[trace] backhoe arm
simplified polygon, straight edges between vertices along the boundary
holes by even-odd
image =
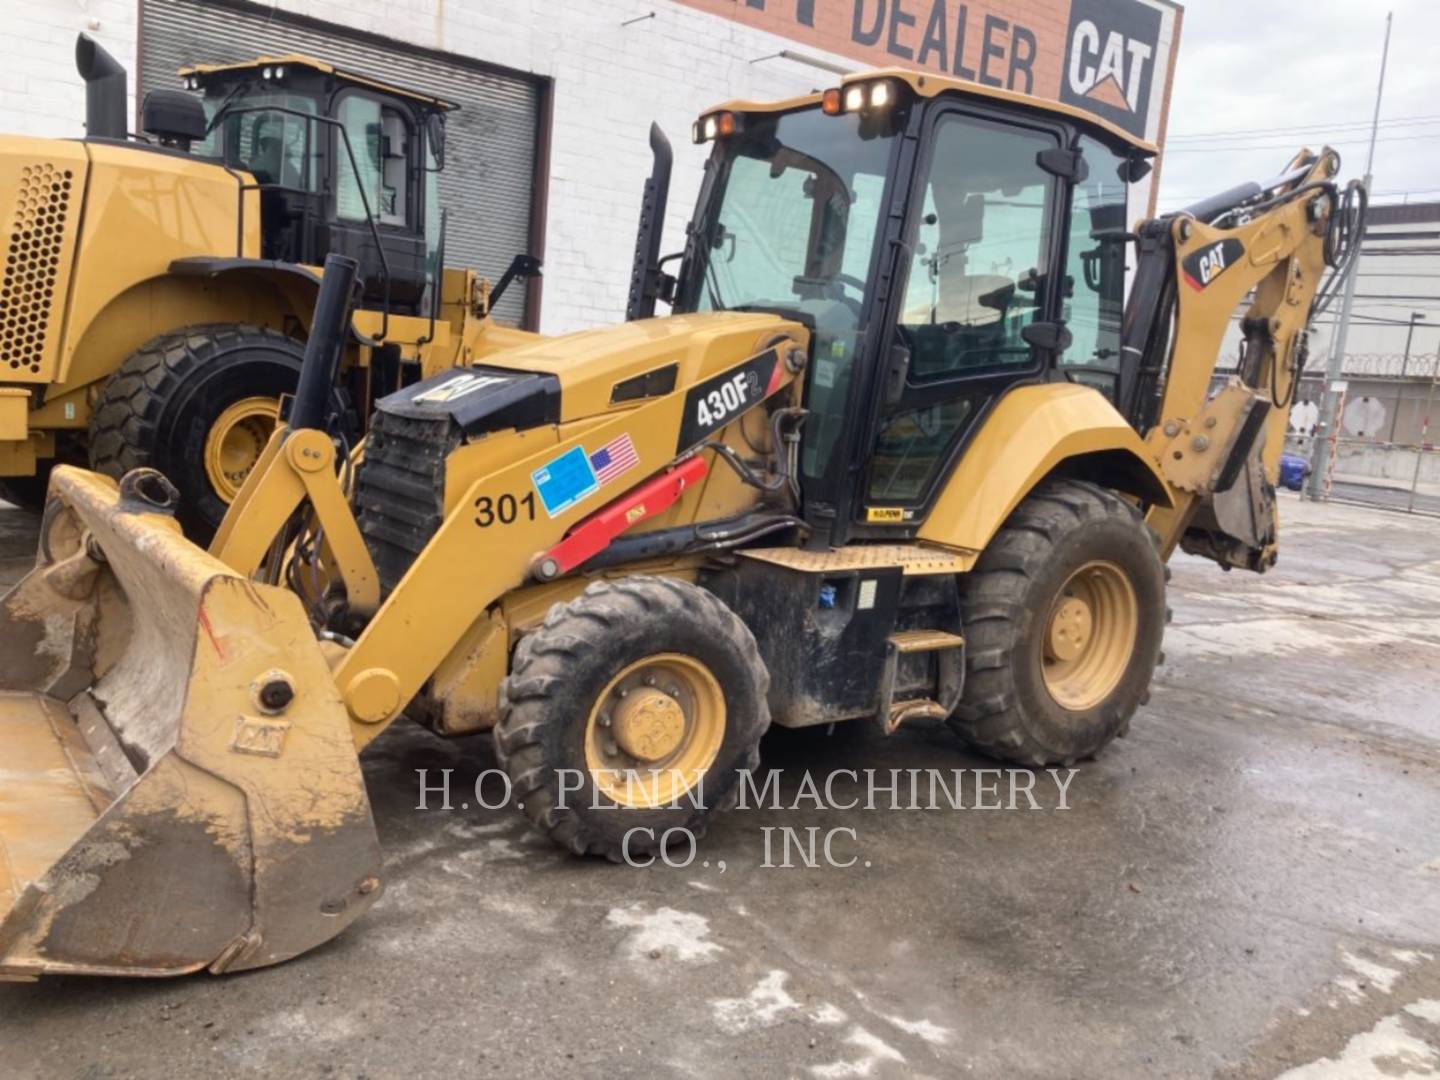
[[[1326,282],[1327,269],[1341,269],[1352,256],[1363,210],[1363,195],[1337,189],[1338,155],[1327,149],[1318,155],[1302,152],[1279,181],[1236,189],[1177,214],[1144,223],[1139,238],[1140,257],[1125,320],[1119,405],[1155,453],[1173,495],[1173,508],[1153,507],[1148,516],[1167,558],[1178,545],[1226,565],[1264,570],[1275,561],[1274,489],[1289,413],[1306,361],[1310,320],[1339,275]],[[1234,313],[1248,294],[1253,299],[1241,322],[1244,343],[1238,373],[1211,399],[1209,390]]]

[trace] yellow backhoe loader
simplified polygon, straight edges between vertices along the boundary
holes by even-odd
[[[946,721],[967,742],[1023,766],[1077,761],[1124,733],[1147,694],[1166,624],[1165,561],[1180,546],[1229,566],[1265,570],[1276,558],[1275,472],[1312,315],[1352,256],[1364,212],[1363,189],[1339,186],[1334,152],[1299,152],[1281,175],[1126,230],[1125,195],[1153,148],[1074,108],[933,76],[883,69],[798,100],[728,103],[701,116],[693,136],[713,149],[677,273],[659,253],[671,154],[656,128],[626,323],[496,351],[481,364],[440,373],[381,399],[358,467],[325,428],[358,266],[339,255],[328,260],[295,398],[207,551],[180,536],[175,488],[153,469],[113,479],[63,466],[52,477],[36,568],[0,604],[0,977],[23,979],[57,971],[156,975],[255,968],[294,956],[339,932],[381,896],[384,873],[357,755],[403,713],[447,736],[489,729],[522,812],[568,850],[612,856],[653,850],[678,828],[696,836],[733,798],[767,728],[869,720],[888,734],[914,721]],[[1208,392],[1232,312],[1249,295],[1239,375]]]
[[[294,390],[324,257],[334,251],[357,258],[363,286],[341,383],[339,429],[353,439],[361,432],[372,400],[410,382],[521,338],[485,318],[510,281],[539,272],[536,260],[519,255],[492,293],[473,270],[444,268],[444,225],[435,181],[444,164],[447,102],[294,55],[182,69],[182,88],[152,91],[143,103],[142,136],[127,137],[125,72],[100,46],[81,34],[76,62],[87,89],[87,137],[81,140],[0,137],[0,244],[6,259],[0,284],[0,497],[39,508],[53,462],[84,462],[117,478],[130,468],[148,465],[164,471],[184,496],[180,518],[190,535],[207,542],[274,429],[278,397]]]

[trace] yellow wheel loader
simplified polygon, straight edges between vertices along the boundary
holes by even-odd
[[[152,91],[143,105],[143,134],[127,137],[125,72],[104,50],[82,34],[76,61],[87,88],[87,137],[78,141],[7,136],[0,140],[0,243],[6,261],[0,286],[0,496],[39,508],[54,462],[84,462],[117,478],[131,468],[150,465],[166,473],[183,494],[181,519],[192,536],[208,541],[275,428],[278,397],[294,390],[324,257],[334,251],[359,260],[363,285],[344,377],[336,389],[343,432],[358,436],[371,401],[404,384],[519,338],[485,319],[495,299],[472,271],[443,268],[444,227],[435,180],[444,163],[446,102],[297,56],[265,57],[243,64],[190,66],[180,73],[183,89]],[[535,261],[521,255],[501,284],[539,271]]]
[[[482,364],[437,374],[381,399],[359,465],[326,429],[358,265],[338,255],[328,260],[295,397],[207,551],[179,535],[174,487],[153,469],[111,478],[62,466],[52,478],[37,566],[0,604],[0,977],[80,972],[158,975],[253,968],[290,958],[339,932],[380,897],[385,877],[357,756],[402,713],[446,736],[488,729],[522,812],[568,850],[621,858],[700,831],[731,802],[767,728],[868,720],[888,734],[913,722],[947,722],[963,740],[1022,766],[1078,761],[1123,734],[1148,691],[1166,624],[1165,561],[1180,545],[1229,566],[1263,570],[1276,558],[1275,469],[1312,317],[1353,255],[1364,210],[1362,188],[1338,186],[1336,154],[1300,152],[1282,174],[1127,230],[1124,197],[1154,151],[1121,130],[1071,108],[929,75],[884,69],[794,101],[726,104],[701,116],[693,135],[713,150],[676,274],[658,250],[671,158],[662,135],[645,195],[627,323],[495,351]],[[1249,295],[1240,374],[1209,393],[1231,312]]]

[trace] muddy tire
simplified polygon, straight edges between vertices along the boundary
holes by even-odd
[[[243,461],[262,447],[273,422],[257,416],[236,427],[242,464],[226,474],[218,463],[213,434],[228,414],[248,401],[272,401],[295,390],[303,358],[303,344],[273,330],[251,325],[208,324],[192,326],[155,338],[127,357],[105,386],[90,423],[89,444],[91,467],[117,479],[131,469],[148,465],[164,473],[182,494],[177,516],[191,539],[204,543],[214,535],[245,472]]]
[[[1159,558],[1152,534],[1135,508],[1109,491],[1082,481],[1050,481],[1020,503],[961,584],[962,620],[967,641],[965,694],[949,724],[962,739],[988,755],[1030,766],[1070,763],[1091,756],[1127,730],[1135,712],[1148,698],[1148,687],[1159,659],[1167,613],[1165,595],[1166,569]]]
[[[575,600],[552,607],[542,627],[521,641],[500,692],[500,718],[495,731],[497,755],[512,784],[512,798],[534,825],[575,854],[599,854],[615,860],[658,850],[667,832],[681,827],[698,840],[716,814],[735,805],[742,770],[758,766],[760,740],[771,720],[766,700],[770,678],[749,629],[718,598],[694,585],[664,578],[638,576],[613,582],[596,582]]]

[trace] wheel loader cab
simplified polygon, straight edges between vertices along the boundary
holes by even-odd
[[[996,94],[925,91],[925,80],[888,73],[775,112],[736,104],[701,118],[695,138],[715,143],[677,290],[679,310],[770,310],[796,317],[814,329],[813,358],[807,377],[801,463],[804,516],[820,537],[837,546],[851,539],[912,537],[923,526],[971,439],[1007,392],[1024,385],[1066,381],[1090,386],[1114,400],[1119,379],[1127,183],[1139,175],[1150,148],[1098,121]]]
[[[224,66],[196,65],[180,72],[186,88],[202,91],[208,132],[193,151],[252,175],[261,195],[261,257],[291,264],[319,265],[331,251],[358,259],[365,305],[411,316],[429,312],[428,292],[439,264],[440,214],[436,180],[444,159],[445,115],[456,107],[439,99],[386,86],[305,57],[287,55]]]

